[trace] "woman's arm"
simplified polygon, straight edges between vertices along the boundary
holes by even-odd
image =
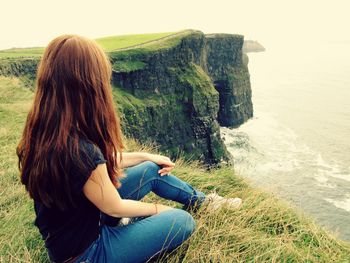
[[[174,168],[175,164],[168,157],[160,155],[147,153],[145,152],[127,152],[122,154],[123,158],[121,163],[121,167],[124,168],[136,165],[144,161],[151,161],[156,163],[162,167],[163,168],[158,171],[161,176],[162,176],[168,173]],[[120,165],[120,156],[118,152],[117,155],[117,164]]]
[[[114,186],[111,181],[108,175],[106,164],[99,164],[94,171],[92,171],[91,175],[83,187],[83,191],[86,197],[98,208],[103,212],[111,216],[118,217],[130,217],[147,216],[154,215],[158,209],[158,214],[159,213],[174,208],[161,204],[157,204],[157,210],[155,204],[138,201],[134,200],[126,199],[122,199]]]
[[[122,155],[122,160],[120,164],[120,155],[118,151],[117,156],[117,165],[121,165],[121,168],[126,168],[132,166],[134,166],[144,161],[152,160],[151,159],[151,154],[144,152],[123,152]]]

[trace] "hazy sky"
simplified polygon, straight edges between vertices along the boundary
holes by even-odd
[[[320,39],[332,40],[337,39],[350,41],[349,27],[350,23],[348,0],[295,0],[291,1],[275,0],[244,0],[240,1],[228,0],[132,0],[119,1],[100,0],[96,1],[84,0],[62,0],[58,1],[46,0],[1,0],[0,31],[0,49],[13,47],[44,46],[53,38],[64,33],[73,33],[95,38],[104,36],[126,34],[176,31],[189,28],[201,30],[205,33],[221,32],[243,34],[246,39],[258,40],[265,45],[278,45],[284,41],[291,41],[311,43]]]

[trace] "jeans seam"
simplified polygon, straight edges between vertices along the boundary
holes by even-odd
[[[148,183],[154,179],[152,178],[153,179],[149,179],[142,184],[141,186],[134,190],[125,197],[126,199],[128,198],[137,191],[141,189],[143,187]],[[165,181],[160,180],[160,178],[154,178],[161,181],[179,190],[181,190],[187,193],[189,193],[185,191],[185,190],[177,186]],[[191,197],[194,196],[192,192]]]
[[[153,179],[151,179],[147,180],[145,184],[141,185],[142,183],[142,179],[147,171],[148,171],[148,169],[146,166],[145,171],[144,170],[140,181],[141,182],[140,185],[142,186],[140,186],[127,195],[125,198],[126,199],[128,198],[138,190],[141,188],[147,183],[151,180]],[[138,197],[137,198],[138,200]]]
[[[167,251],[169,248],[173,243],[172,243],[181,231],[183,227],[183,225],[180,227],[175,234],[173,232],[172,237],[170,236],[171,232],[172,231],[175,224],[176,220],[173,220],[172,223],[171,227],[167,234],[165,241],[163,243],[161,248],[158,252],[151,256],[151,258],[155,258],[153,257],[157,256],[157,260],[161,259],[160,257],[162,252]],[[182,239],[180,243],[178,246],[182,244],[184,241],[188,239],[190,235],[195,231],[193,229],[192,231],[185,239],[185,232],[184,235],[180,238]],[[186,218],[185,224],[184,224],[186,227],[191,218]],[[166,247],[165,245],[167,240],[169,244]],[[174,250],[176,248],[175,246]],[[168,240],[170,240],[169,242]]]

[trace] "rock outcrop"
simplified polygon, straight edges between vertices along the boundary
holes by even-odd
[[[264,52],[265,50],[265,49],[258,41],[252,40],[245,40],[242,49],[244,53],[253,52]]]
[[[225,34],[212,34],[205,36],[206,41],[205,50],[206,60],[203,66],[210,77],[211,77],[215,87],[220,94],[219,101],[220,108],[218,114],[218,120],[221,126],[230,127],[237,127],[253,116],[253,107],[251,97],[250,77],[247,65],[248,63],[248,58],[242,55],[242,46],[244,41],[243,36],[239,35]]]

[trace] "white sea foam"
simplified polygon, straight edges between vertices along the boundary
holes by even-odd
[[[344,210],[348,212],[350,212],[350,196],[349,196],[346,198],[341,200],[337,200],[329,198],[324,198],[324,200],[334,205],[339,208]]]
[[[316,161],[318,168],[318,172],[321,173],[326,174],[327,176],[343,180],[350,182],[350,174],[342,172],[341,167],[340,169],[339,165],[335,164],[332,165],[328,163],[322,158],[321,154],[317,154]]]
[[[314,178],[317,182],[317,186],[333,189],[334,189],[338,186],[336,184],[329,182],[329,179],[325,176],[322,174],[315,174]]]
[[[325,176],[321,174],[319,174],[315,175],[316,182],[317,181],[322,184],[326,183],[327,181],[328,183],[328,178]]]
[[[257,162],[256,156],[252,156],[252,147],[259,155],[264,157],[258,163],[253,165],[257,170],[264,173],[268,173],[272,171],[279,172],[298,172],[298,170],[303,170],[303,176],[309,177],[313,177],[319,186],[330,188],[336,188],[336,184],[329,182],[330,178],[336,178],[350,182],[350,174],[345,172],[340,169],[339,165],[325,161],[321,154],[311,149],[310,147],[300,140],[296,133],[291,129],[282,125],[276,121],[272,115],[268,114],[264,114],[249,121],[237,129],[232,129],[221,127],[221,134],[228,148],[238,161],[242,161],[241,156],[246,163],[253,162]],[[247,158],[252,158],[253,160],[244,160]]]
[[[291,172],[302,167],[305,160],[301,156],[310,152],[309,147],[305,144],[301,143],[296,133],[291,129],[282,125],[276,121],[272,115],[264,114],[251,120],[237,129],[230,129],[222,127],[221,130],[222,137],[224,138],[225,143],[234,156],[242,152],[241,145],[237,145],[237,141],[241,141],[243,137],[247,137],[246,142],[259,153],[265,157],[259,165],[260,170],[268,171],[271,170],[281,172]],[[248,145],[246,150],[250,150]]]

